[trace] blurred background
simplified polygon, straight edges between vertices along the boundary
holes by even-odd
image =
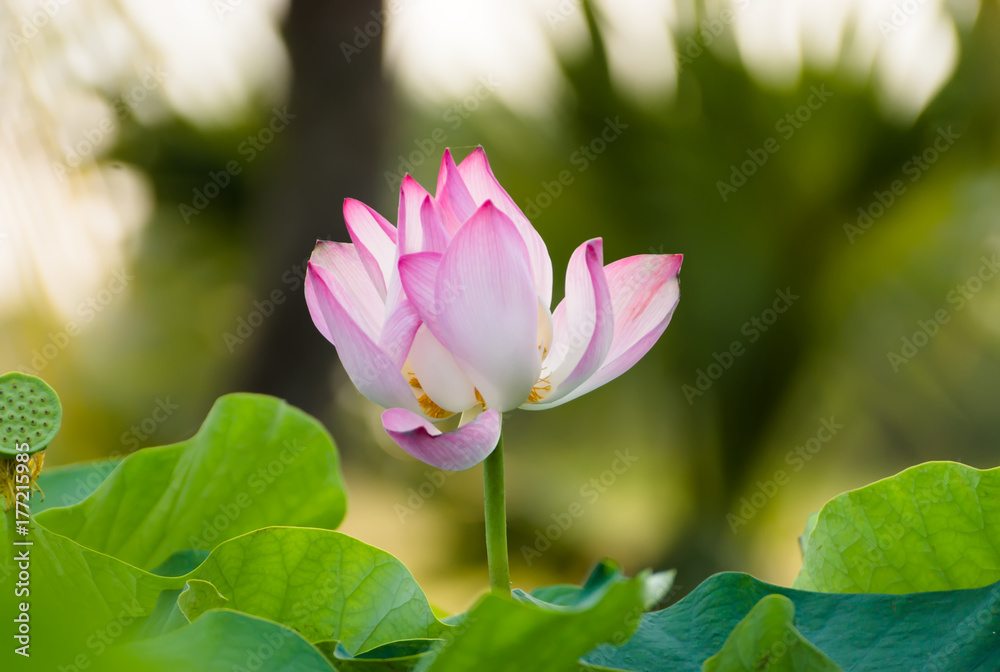
[[[642,253],[685,253],[681,302],[668,331],[646,359],[622,378],[557,410],[506,416],[512,575],[519,587],[579,580],[601,556],[617,558],[629,570],[678,568],[678,596],[719,570],[740,570],[787,585],[799,567],[797,540],[808,515],[833,496],[926,460],[958,460],[980,467],[997,466],[1000,412],[1000,7],[991,0],[412,0],[325,2],[305,0],[6,0],[0,8],[0,367],[41,375],[60,391],[66,410],[63,433],[48,451],[49,466],[122,454],[188,438],[220,394],[248,390],[280,396],[323,419],[339,443],[349,489],[347,532],[398,555],[442,608],[460,610],[486,586],[480,470],[444,475],[409,459],[383,435],[378,409],[357,394],[308,316],[301,286],[315,239],[347,240],[340,204],[348,196],[366,201],[395,222],[399,182],[407,171],[431,189],[446,146],[460,158],[481,143],[499,179],[544,236],[556,268],[558,298],[568,256],[584,239],[603,236],[607,261]]]

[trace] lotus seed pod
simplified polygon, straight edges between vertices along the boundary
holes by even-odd
[[[62,409],[60,401],[54,390],[41,379],[18,372],[13,372],[0,376],[0,457],[9,457],[25,452],[16,450],[19,445],[27,444],[29,455],[45,448],[59,431],[62,418]]]

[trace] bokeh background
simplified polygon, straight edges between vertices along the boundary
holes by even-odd
[[[280,396],[323,419],[338,441],[349,488],[350,510],[344,530],[396,554],[411,568],[435,604],[459,610],[486,586],[480,469],[445,477],[406,457],[382,434],[376,408],[357,394],[307,315],[300,278],[316,238],[347,240],[340,205],[350,195],[395,218],[398,184],[406,171],[431,188],[445,146],[461,157],[481,143],[499,178],[548,242],[559,286],[571,251],[586,238],[603,236],[607,260],[648,252],[685,253],[680,305],[664,338],[635,370],[586,397],[545,413],[514,412],[506,420],[512,574],[520,587],[580,579],[596,559],[611,555],[630,570],[677,568],[680,595],[717,570],[741,570],[787,585],[799,567],[797,540],[808,515],[833,496],[926,460],[949,459],[984,467],[998,464],[1000,366],[1000,7],[992,0],[408,0],[329,2],[316,0],[6,0],[0,10],[0,368],[40,374],[59,390],[66,408],[64,431],[48,452],[49,465],[96,459],[188,438],[221,393],[251,390]]]

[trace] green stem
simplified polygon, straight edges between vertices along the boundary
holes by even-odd
[[[510,598],[510,578],[508,562],[504,473],[503,439],[501,435],[496,448],[484,462],[484,493],[487,552],[491,590],[494,595],[505,598]]]

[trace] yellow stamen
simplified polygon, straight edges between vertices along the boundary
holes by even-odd
[[[418,399],[418,403],[427,416],[434,419],[442,419],[453,415],[453,413],[442,408],[432,401],[427,394],[422,394]]]
[[[538,402],[546,398],[552,392],[552,385],[549,379],[551,374],[547,374],[540,379],[533,387],[526,402],[533,403]]]
[[[454,413],[446,410],[437,405],[423,390],[420,383],[408,362],[404,365],[403,374],[407,379],[409,384],[414,390],[419,405],[426,415],[433,419],[443,419],[454,415]]]
[[[29,489],[28,493],[35,491],[41,492],[41,488],[37,485],[37,481],[42,469],[45,457],[44,450],[31,455],[27,463],[27,471],[28,480],[26,484],[17,481],[18,473],[16,468],[19,462],[13,459],[0,459],[0,492],[4,506],[4,510],[8,510],[14,507],[16,495],[19,487],[27,485]]]

